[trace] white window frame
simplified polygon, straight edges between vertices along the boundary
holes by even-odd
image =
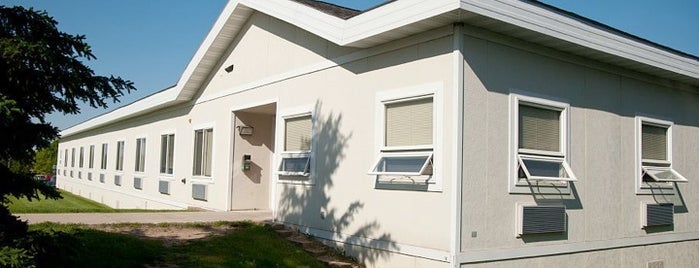
[[[147,148],[148,144],[147,140],[148,140],[146,136],[136,137],[134,146],[135,152],[134,150],[135,156],[134,169],[134,173],[141,174],[145,173],[146,171],[147,153]],[[139,140],[143,140],[142,144],[140,148],[141,149],[139,152],[138,148]],[[141,158],[143,159],[143,163],[141,165],[140,162]],[[142,170],[137,170],[138,167],[141,167]],[[135,165],[138,161],[139,165]]]
[[[280,142],[276,144],[282,144],[282,149],[286,141],[286,120],[291,119],[310,116],[311,120],[311,133],[310,150],[298,151],[285,151],[283,148],[277,156],[276,167],[275,173],[277,178],[277,182],[281,183],[302,184],[314,184],[313,177],[313,171],[315,167],[314,151],[315,145],[315,127],[316,120],[315,116],[310,107],[300,107],[293,109],[288,109],[281,112],[277,120],[277,129],[280,129],[277,140]],[[280,169],[285,158],[300,158],[302,157],[308,157],[308,168],[307,172],[297,172],[281,171]],[[300,177],[305,179],[299,180]]]
[[[636,147],[636,174],[635,178],[636,190],[636,194],[674,194],[674,183],[685,183],[689,181],[673,168],[673,128],[674,124],[672,121],[642,116],[636,116],[636,127],[635,131]],[[642,125],[650,125],[652,126],[666,128],[666,136],[667,140],[666,145],[667,160],[642,159]],[[660,171],[669,171],[679,178],[675,180],[666,180],[657,178],[653,173]],[[650,183],[642,181],[646,174],[657,182]]]
[[[512,93],[510,95],[510,136],[509,193],[521,193],[532,194],[531,185],[536,185],[545,187],[566,188],[566,191],[555,190],[551,192],[557,194],[564,193],[569,193],[569,183],[578,181],[570,165],[570,154],[569,150],[570,130],[569,126],[570,116],[570,105],[564,102],[551,100],[552,98],[536,97]],[[520,105],[530,106],[537,108],[553,110],[560,112],[560,130],[559,134],[560,138],[558,151],[550,151],[519,148],[519,109]],[[531,160],[544,161],[561,163],[569,177],[553,177],[531,176],[522,161],[522,157]],[[520,168],[524,171],[525,178],[519,178]]]
[[[125,140],[120,140],[116,142],[116,147],[115,154],[116,152],[115,159],[115,170],[118,174],[124,171],[124,156],[126,153],[126,145]],[[120,149],[121,146],[121,151]]]
[[[174,160],[175,156],[176,144],[173,145],[172,155],[168,155],[168,151],[170,143],[174,143],[175,141],[176,135],[173,131],[168,133],[162,133],[160,136],[160,146],[161,146],[159,155],[160,159],[159,164],[159,173],[163,176],[170,176],[170,177],[174,175],[175,162]],[[162,172],[163,166],[162,168],[163,160],[162,158],[163,154],[163,149],[167,150],[165,154],[166,155],[165,164],[165,173]],[[167,136],[166,148],[163,148],[162,141],[162,136]],[[167,167],[170,160],[172,163],[172,171],[168,173]],[[172,141],[169,141],[169,136],[173,135],[172,136]]]
[[[210,123],[206,123],[194,125],[191,132],[192,146],[192,161],[191,172],[193,180],[202,183],[208,183],[212,181],[216,170],[216,161],[214,161],[216,154],[216,147],[215,142],[217,133],[216,129],[216,124],[212,122]],[[202,130],[206,130],[211,128],[212,132],[211,143],[212,143],[211,156],[211,176],[199,175],[195,175],[194,171],[194,164],[196,160],[194,154],[196,151],[196,131]],[[202,159],[203,162],[203,156]]]
[[[378,182],[382,176],[387,176],[406,177],[412,182],[419,182],[427,184],[427,191],[432,191],[439,192],[443,190],[442,181],[442,177],[438,171],[444,170],[443,167],[447,157],[443,157],[444,117],[444,113],[445,105],[443,97],[443,90],[444,86],[442,82],[436,82],[405,88],[393,89],[379,92],[376,94],[375,105],[375,157],[367,174],[371,176]],[[432,144],[428,145],[404,146],[386,146],[386,131],[385,127],[386,117],[386,105],[427,98],[431,98],[433,110],[432,133]],[[421,167],[420,174],[407,172],[375,172],[375,169],[382,159],[389,157],[395,157],[424,156],[429,155],[426,161]],[[427,173],[426,167],[431,165],[432,171]],[[435,157],[441,161],[434,161]]]
[[[100,170],[106,170],[108,166],[108,153],[109,143],[105,142],[103,142],[102,144],[101,142],[100,157]]]

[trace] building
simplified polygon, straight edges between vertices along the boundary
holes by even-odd
[[[515,267],[540,266],[563,267],[688,267],[699,264],[699,212],[699,139],[699,59],[537,2],[494,0],[399,0],[362,12],[310,0],[231,0],[180,78],[177,85],[63,131],[60,145],[58,187],[119,208],[179,209],[191,206],[217,210],[271,209],[276,220],[337,245],[369,266],[384,267]]]

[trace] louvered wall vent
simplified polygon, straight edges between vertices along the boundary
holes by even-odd
[[[520,204],[518,207],[518,215],[517,219],[518,231],[518,235],[553,233],[559,233],[566,232],[566,210],[565,206],[559,205],[548,205],[544,206],[527,204]]]
[[[642,212],[642,227],[650,227],[659,226],[674,225],[674,205],[671,203],[662,203],[658,204],[652,203],[644,203],[641,208]]]
[[[159,192],[163,194],[170,194],[170,182],[168,181],[160,180],[159,183]]]
[[[207,195],[206,191],[207,186],[202,184],[192,184],[192,198],[198,200],[207,201]]]
[[[134,177],[133,183],[133,187],[136,189],[137,189],[141,190],[142,188],[142,178],[138,177]]]

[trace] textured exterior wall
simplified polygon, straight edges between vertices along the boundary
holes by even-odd
[[[465,36],[465,99],[464,162],[462,228],[462,251],[507,249],[570,244],[594,241],[605,241],[633,237],[650,237],[666,234],[698,232],[699,228],[695,223],[699,216],[692,208],[699,205],[699,165],[699,117],[699,91],[683,91],[670,86],[672,83],[589,60],[501,37],[497,41],[471,36]],[[545,98],[570,104],[569,116],[569,163],[579,181],[573,183],[570,194],[546,195],[509,193],[510,133],[511,93]],[[636,195],[636,116],[649,116],[674,122],[672,137],[673,168],[688,178],[689,183],[678,184],[674,195]],[[646,254],[654,247],[665,253],[689,247],[699,249],[695,241],[628,249],[497,263],[493,267],[538,265],[542,266],[579,267],[590,266],[601,258],[608,258],[611,262],[602,262],[604,267],[639,267],[652,258],[671,259],[678,254]],[[565,234],[532,236],[517,239],[515,232],[515,210],[517,202],[560,203],[567,205],[568,230]],[[641,202],[675,202],[674,227],[649,230],[641,230]],[[689,256],[680,261],[674,260],[666,262],[666,267],[684,267],[696,260]]]

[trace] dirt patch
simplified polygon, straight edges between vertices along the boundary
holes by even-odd
[[[132,226],[124,225],[105,225],[95,226],[96,229],[102,230],[108,232],[120,233],[127,234],[146,239],[153,239],[163,241],[165,246],[169,246],[186,243],[191,240],[201,239],[213,236],[218,236],[232,231],[236,229],[236,227],[227,225],[215,226],[199,226],[195,227],[189,226],[180,226],[176,225],[170,226],[140,224]]]

